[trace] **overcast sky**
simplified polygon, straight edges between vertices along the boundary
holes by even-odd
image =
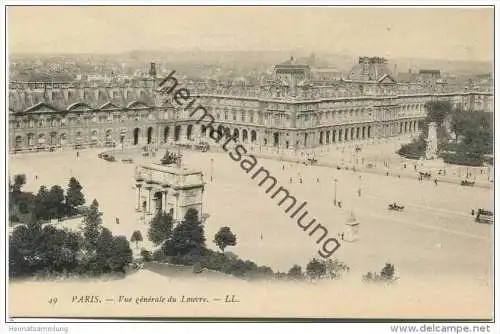
[[[390,58],[413,57],[458,60],[493,60],[493,9],[389,8],[265,7],[52,7],[8,7],[8,44],[10,53],[40,52],[59,53],[111,53],[134,50],[180,50],[192,49],[215,50],[287,50],[300,48],[314,52],[348,53],[355,55],[378,55]]]

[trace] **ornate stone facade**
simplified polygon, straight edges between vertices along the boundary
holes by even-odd
[[[161,210],[172,214],[174,220],[178,221],[182,220],[189,209],[195,209],[201,218],[203,213],[202,208],[204,185],[202,171],[192,170],[179,166],[171,165],[165,166],[157,164],[145,164],[137,166],[135,176],[137,195],[137,203],[136,210],[148,214],[154,214]]]
[[[243,83],[236,84],[205,81],[178,83],[197,96],[197,101],[213,115],[217,124],[217,130],[233,136],[247,145],[249,150],[297,150],[354,141],[368,142],[381,138],[387,138],[409,133],[417,135],[420,121],[425,117],[425,104],[432,100],[448,100],[467,109],[493,111],[493,95],[489,92],[448,92],[442,89],[438,91],[413,84],[398,84],[386,70],[365,68],[365,63],[356,66],[348,77],[330,84],[312,84],[309,66],[296,64],[292,60],[276,66],[272,78],[263,81],[258,85],[248,86]],[[162,94],[154,73],[150,79],[103,85],[74,83],[11,83],[9,87],[9,148],[11,152],[101,146],[129,146],[151,144],[155,145],[180,141],[210,141],[206,124],[197,124],[195,119],[189,117],[189,112],[176,108]]]

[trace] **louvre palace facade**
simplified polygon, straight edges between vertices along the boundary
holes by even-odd
[[[387,68],[385,59],[374,57],[359,57],[359,63],[347,74],[335,79],[328,72],[295,62],[293,58],[275,66],[272,74],[260,80],[259,84],[250,85],[243,81],[230,82],[179,80],[178,85],[186,88],[215,119],[214,129],[245,144],[249,151],[293,151],[351,142],[364,143],[411,134],[418,134],[420,121],[426,116],[425,103],[435,100],[445,100],[471,111],[481,110],[493,111],[493,93],[450,89],[439,78],[413,83],[398,83]],[[17,152],[95,147],[121,147],[186,143],[210,142],[208,124],[191,117],[188,112],[176,106],[164,91],[174,84],[172,80],[157,78],[153,63],[149,78],[124,82],[99,83],[89,82],[10,82],[8,95],[9,117],[9,148],[12,153]]]

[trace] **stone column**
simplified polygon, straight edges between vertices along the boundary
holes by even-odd
[[[173,194],[175,197],[174,217],[174,220],[180,221],[182,218],[180,217],[179,208],[179,193],[178,191]]]

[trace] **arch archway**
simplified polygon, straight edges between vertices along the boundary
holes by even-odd
[[[60,134],[60,136],[59,141],[61,145],[66,145],[67,143],[67,141],[68,137],[66,133],[64,133]]]
[[[22,148],[23,142],[23,137],[19,135],[15,137],[15,148],[18,149]]]
[[[304,147],[308,147],[308,135],[306,132],[304,135]]]
[[[273,146],[278,147],[279,145],[280,138],[278,137],[280,137],[278,132],[274,132],[273,135]]]
[[[226,127],[224,130],[225,135],[227,139],[231,138],[231,131],[229,127]]]
[[[257,139],[257,135],[255,130],[252,130],[251,133],[251,141],[252,143],[256,141]]]
[[[221,125],[220,124],[217,128],[218,138],[222,138],[224,135],[224,127]]]
[[[191,124],[187,126],[186,133],[186,137],[188,140],[192,140],[192,136],[193,124],[192,126]]]
[[[34,135],[33,133],[29,133],[27,136],[27,140],[28,146],[33,146],[34,144]]]
[[[320,145],[323,145],[323,141],[324,133],[323,131],[320,131],[319,142]]]
[[[148,127],[147,132],[147,144],[151,144],[152,141],[153,129],[152,127]]]
[[[46,140],[45,135],[46,134],[42,133],[38,135],[37,145],[41,146],[46,144]]]
[[[245,144],[248,140],[248,131],[245,129],[243,129],[242,132],[242,140]]]
[[[57,145],[57,133],[55,132],[51,132],[50,135],[49,139],[49,143],[52,147],[53,146]]]
[[[110,144],[112,143],[112,131],[113,130],[109,129],[107,131],[106,129],[105,136],[105,143],[109,145]]]
[[[201,134],[204,138],[206,136],[207,128],[205,125],[201,125]]]
[[[153,198],[154,203],[155,201],[155,212],[162,212],[163,208],[162,205],[163,207],[163,193],[161,192],[155,192]]]
[[[181,127],[182,126],[178,125],[176,127],[175,125],[174,134],[174,140],[177,141],[180,139],[181,131]]]
[[[140,130],[139,128],[135,128],[133,131],[133,145],[137,145],[139,141],[139,136]]]
[[[239,141],[239,131],[236,127],[233,132],[233,136],[236,141]]]

